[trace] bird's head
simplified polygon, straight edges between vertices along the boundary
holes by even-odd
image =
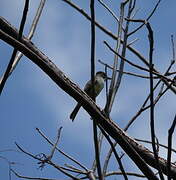
[[[106,75],[107,74],[101,71],[98,71],[96,74],[96,76],[100,76],[101,77],[105,80],[108,79],[112,79]]]

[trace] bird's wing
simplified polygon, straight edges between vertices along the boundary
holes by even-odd
[[[92,87],[92,84],[90,79],[86,84],[84,88],[84,91],[89,95],[90,95],[92,90],[91,91]]]

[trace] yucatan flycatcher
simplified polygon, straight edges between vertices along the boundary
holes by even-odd
[[[105,73],[100,71],[98,72],[97,72],[94,78],[94,92],[95,90],[94,94],[96,98],[100,93],[104,87],[104,83],[106,79],[112,79],[108,77],[107,77]],[[92,83],[90,79],[86,84],[84,88],[84,90],[87,94],[87,96],[88,94],[91,98],[93,95]],[[74,109],[70,115],[70,118],[73,122],[81,106],[81,103],[77,103],[76,107]]]

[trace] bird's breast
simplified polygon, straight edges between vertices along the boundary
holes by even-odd
[[[98,96],[101,91],[104,87],[104,80],[102,79],[97,79],[99,80],[95,80],[95,95]]]

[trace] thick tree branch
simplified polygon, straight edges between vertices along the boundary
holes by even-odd
[[[34,46],[35,45],[23,36],[20,41],[17,40],[18,32],[11,26],[1,18],[0,21],[0,39],[1,39],[12,46],[15,47],[31,60],[34,63],[40,67],[58,86],[68,94],[73,97],[76,101],[81,102],[83,107],[97,122],[114,140],[118,142],[118,143],[127,154],[138,166],[145,175],[151,179],[158,179],[154,174],[143,162],[139,157],[139,155],[144,159],[146,163],[153,167],[157,169],[158,167],[156,163],[154,158],[153,153],[143,146],[139,144],[133,139],[128,136],[121,128],[110,119],[106,118],[103,114],[100,109],[88,95],[83,91],[67,77],[65,75],[52,61]],[[167,162],[165,159],[159,158],[159,164],[162,169],[163,173],[167,174]],[[173,164],[171,164],[171,176],[176,178],[176,166]],[[137,153],[137,156],[134,152],[134,149]],[[140,163],[140,168],[139,166]]]

